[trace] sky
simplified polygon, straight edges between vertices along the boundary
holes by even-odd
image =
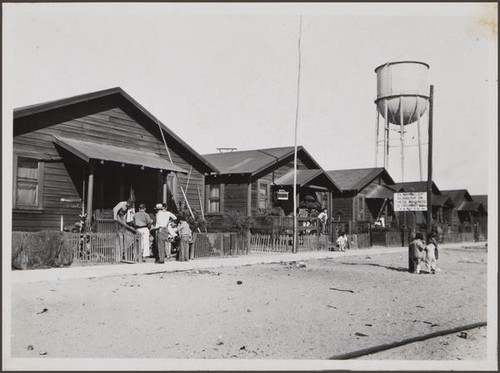
[[[220,147],[233,147],[239,150],[293,146],[297,96],[299,22],[302,15],[298,128],[297,139],[325,170],[382,166],[381,159],[375,163],[376,85],[375,67],[390,61],[413,60],[429,63],[429,82],[434,85],[433,179],[441,190],[466,188],[472,195],[496,192],[497,128],[497,25],[495,4],[308,4],[79,4],[62,4],[3,4],[3,116],[4,167],[11,158],[4,152],[13,141],[9,125],[15,108],[119,86],[201,154],[214,153]],[[417,146],[405,147],[404,176],[401,170],[401,147],[391,148],[389,172],[396,182],[420,180]],[[407,145],[415,145],[416,124],[407,126]],[[422,142],[427,140],[427,115],[421,120]],[[423,147],[423,181],[426,177],[427,150]]]

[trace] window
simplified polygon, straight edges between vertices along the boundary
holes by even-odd
[[[220,205],[221,200],[220,197],[220,189],[221,189],[219,184],[215,185],[209,185],[209,191],[208,196],[209,194],[208,205],[208,213],[217,213],[221,212]]]
[[[267,209],[268,205],[268,186],[264,184],[260,184],[262,185],[259,185],[259,211],[260,209],[262,213],[263,212]]]
[[[18,208],[24,208],[28,207],[33,208],[41,208],[41,195],[42,163],[35,159],[17,156],[16,160],[15,171],[14,206]]]

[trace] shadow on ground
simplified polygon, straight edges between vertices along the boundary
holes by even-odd
[[[374,263],[358,263],[346,262],[342,262],[339,264],[352,265],[357,265],[370,266],[386,268],[387,269],[402,272],[408,272],[408,268],[398,267],[387,266]]]

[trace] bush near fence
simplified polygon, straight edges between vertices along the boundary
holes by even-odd
[[[194,233],[193,236],[192,252],[191,257],[195,259],[197,258],[218,257],[240,255],[248,254],[249,250],[249,242],[250,238],[248,232],[236,233],[222,233]]]
[[[46,268],[68,266],[72,264],[73,260],[73,253],[71,248],[65,240],[63,232],[57,231],[42,231],[38,232],[13,232],[12,237],[12,268],[19,269]]]

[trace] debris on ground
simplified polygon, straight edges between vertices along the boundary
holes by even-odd
[[[287,261],[281,261],[280,264],[281,265],[285,266],[287,268],[305,268],[306,266],[306,265],[303,261],[299,262],[293,261],[285,262]]]
[[[337,307],[331,305],[327,305],[327,307],[337,309]]]
[[[35,349],[34,348],[32,345],[28,345],[27,348],[27,350],[31,351]]]
[[[41,351],[40,350],[39,355],[46,355],[49,354],[45,351]]]
[[[468,335],[466,332],[460,332],[461,333],[457,336],[464,339],[467,339]]]
[[[240,350],[245,350],[246,348],[246,346],[242,346],[241,348],[240,346]]]
[[[37,313],[37,314],[41,314],[49,311],[48,310],[47,308],[46,308],[45,307],[42,311]]]
[[[330,288],[329,289],[329,290],[333,290],[346,292],[355,293],[355,291],[346,289]]]
[[[418,305],[415,307],[424,309],[426,307]]]
[[[247,308],[247,312],[252,312],[250,308]]]
[[[241,285],[243,282],[240,280],[239,279],[236,283],[238,284],[236,285]]]
[[[365,324],[363,325],[371,327],[373,325],[371,324]]]
[[[220,341],[216,343],[219,347],[220,346],[224,344],[222,341]]]
[[[220,276],[221,273],[220,272],[216,272],[211,270],[201,269],[194,269],[196,270],[192,270],[186,271],[186,273],[191,274],[209,274],[215,276]]]
[[[363,337],[367,337],[368,335],[358,332],[357,331],[354,335]]]

